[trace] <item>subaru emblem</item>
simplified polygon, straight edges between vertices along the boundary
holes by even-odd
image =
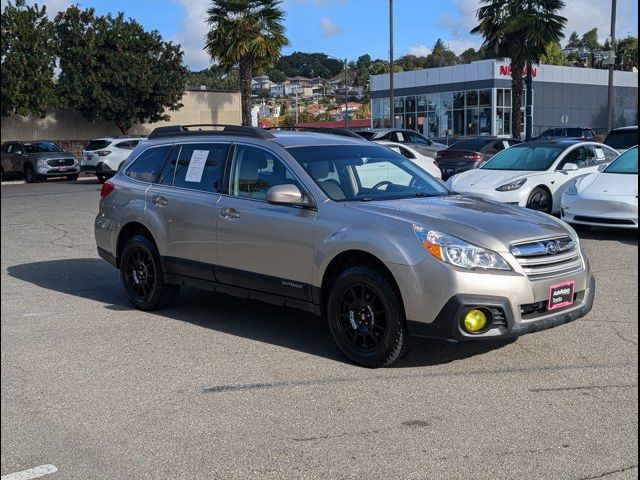
[[[559,253],[560,249],[560,244],[556,241],[550,241],[546,243],[546,249],[549,254],[555,254]]]

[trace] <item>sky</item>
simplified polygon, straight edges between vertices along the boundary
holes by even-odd
[[[283,50],[284,55],[295,51],[320,52],[342,59],[355,60],[365,52],[376,58],[389,59],[388,0],[283,0],[282,7],[285,13],[285,26],[290,45]],[[165,39],[181,44],[185,53],[183,62],[193,70],[205,69],[212,63],[203,48],[205,34],[207,30],[206,11],[212,0],[40,0],[52,15],[72,4],[77,4],[82,8],[94,8],[100,14],[124,12],[125,16],[136,19],[148,30],[157,29]],[[458,54],[470,47],[479,48],[482,38],[468,34],[476,22],[475,13],[480,4],[480,0],[394,0],[394,53],[396,58],[409,53],[425,57],[437,39],[441,39]],[[566,38],[573,30],[581,34],[597,26],[601,43],[609,35],[611,6],[609,0],[565,0],[566,5],[562,13],[568,20]],[[638,34],[638,9],[636,0],[617,0],[617,38]],[[8,0],[0,0],[3,9]]]

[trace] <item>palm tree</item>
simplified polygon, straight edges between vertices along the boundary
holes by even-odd
[[[540,60],[549,42],[557,42],[564,37],[562,32],[567,22],[565,17],[558,15],[558,11],[566,4],[561,0],[481,0],[482,6],[477,10],[478,25],[471,30],[471,34],[481,34],[484,38],[483,46],[494,53],[495,57],[511,59],[512,95],[512,135],[518,135],[522,130],[522,117],[521,112],[523,85],[523,70],[527,67],[527,85],[531,86],[531,66]],[[529,121],[528,132],[531,127]],[[527,97],[531,100],[531,94]]]
[[[254,70],[268,68],[280,55],[281,48],[288,44],[283,25],[284,13],[280,8],[281,0],[213,0],[210,7],[207,11],[209,28],[205,48],[211,57],[218,62],[221,67],[228,69],[238,66],[242,109],[242,125],[251,125],[251,111],[250,107],[251,83]]]

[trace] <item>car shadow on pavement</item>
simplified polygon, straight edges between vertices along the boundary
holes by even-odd
[[[175,304],[168,308],[154,312],[152,314],[188,323],[220,332],[295,350],[341,362],[348,362],[337,349],[323,320],[313,315],[300,311],[190,288],[183,288]],[[96,258],[77,258],[46,261],[10,266],[7,270],[8,275],[17,279],[57,293],[71,295],[105,304],[105,308],[119,311],[134,310],[127,301],[122,290],[118,272],[103,260]],[[413,338],[407,355],[393,367],[406,368],[442,364],[483,354],[505,345],[505,342],[488,342],[450,343],[445,341]]]
[[[580,239],[597,240],[617,241],[624,244],[634,246],[638,245],[638,230],[629,230],[621,229],[617,230],[607,229],[593,228],[583,232],[578,232]]]

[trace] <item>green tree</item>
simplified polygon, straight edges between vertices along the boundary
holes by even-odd
[[[540,58],[540,64],[552,65],[567,66],[567,61],[564,52],[561,47],[560,43],[555,41],[547,44],[544,52]]]
[[[216,65],[212,65],[211,67],[197,72],[192,71],[188,72],[186,80],[186,87],[204,85],[208,88],[212,89],[235,90],[237,91],[238,87],[238,73],[237,69],[232,69],[228,71]]]
[[[46,111],[57,104],[54,83],[54,70],[55,64],[53,34],[53,28],[46,15],[46,7],[39,8],[37,4],[26,7],[24,0],[17,0],[15,5],[9,1],[2,12],[1,21],[1,116],[7,116],[12,113],[23,115],[44,115]]]
[[[56,15],[55,24],[61,73],[58,80],[58,88],[65,105],[78,111],[89,121],[102,120],[113,122],[124,135],[136,123],[161,121],[170,119],[165,110],[176,110],[183,106],[180,102],[184,92],[187,70],[182,64],[183,53],[178,45],[163,41],[158,31],[146,32],[141,25],[134,20],[126,20],[121,12],[116,16],[96,16],[93,9],[81,10],[75,5]]]
[[[465,64],[467,64],[480,59],[479,54],[479,52],[476,52],[474,48],[470,48],[462,52],[462,53],[459,57],[460,63]]]
[[[285,73],[280,70],[276,69],[273,69],[269,71],[268,76],[271,81],[275,83],[283,83],[285,82],[287,78],[285,74]]]
[[[357,68],[361,70],[362,69],[368,69],[370,68],[372,64],[372,60],[369,54],[365,54],[360,56],[359,56],[356,63]]]
[[[618,41],[616,45],[617,59],[618,64],[625,70],[632,70],[633,67],[638,68],[638,38],[629,36]]]
[[[207,34],[206,49],[211,57],[223,67],[228,68],[238,67],[242,109],[242,125],[251,125],[251,82],[254,70],[272,66],[280,55],[281,48],[287,45],[288,41],[284,34],[284,13],[280,8],[281,0],[213,0],[210,7],[207,11],[210,30]]]
[[[568,41],[566,45],[566,47],[571,48],[577,48],[581,46],[582,46],[582,42],[577,32],[573,31],[570,35]]]
[[[564,6],[563,0],[481,0],[482,5],[477,12],[478,24],[470,33],[481,34],[484,38],[483,44],[499,58],[509,58],[511,62],[512,92],[512,133],[517,136],[522,130],[522,112],[523,74],[525,67],[530,68],[533,63],[538,62],[544,53],[547,45],[551,42],[557,42],[562,38],[567,19],[557,14]]]
[[[440,38],[438,38],[433,47],[432,52],[426,59],[425,68],[434,68],[446,66],[450,66],[458,64],[458,58],[455,53],[448,48]]]
[[[598,28],[594,28],[583,34],[581,41],[582,45],[591,50],[595,50],[603,48],[598,42]]]

